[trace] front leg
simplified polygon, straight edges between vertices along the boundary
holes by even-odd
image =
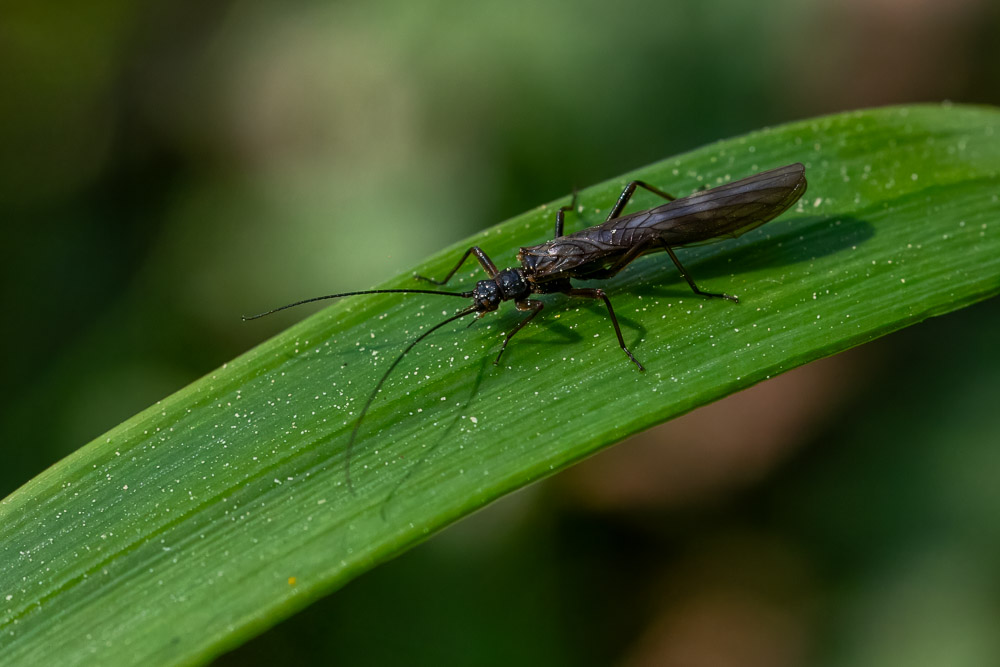
[[[472,246],[465,252],[460,260],[444,279],[440,281],[422,276],[418,275],[413,276],[417,279],[432,283],[438,285],[446,285],[471,254],[474,254],[484,270],[488,274],[490,278],[495,278],[498,272],[496,266],[484,251],[477,246]]]
[[[499,365],[500,359],[510,339],[538,314],[544,308],[544,303],[536,300],[528,299],[527,300],[515,302],[516,308],[521,311],[532,311],[528,316],[523,319],[508,333],[494,362],[495,365]]]

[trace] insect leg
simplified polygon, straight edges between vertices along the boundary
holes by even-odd
[[[634,180],[628,184],[621,194],[618,200],[607,217],[607,222],[618,217],[634,193],[636,187],[641,187],[670,201],[676,200],[675,197],[657,188],[639,180]]]
[[[555,233],[554,238],[557,238],[563,236],[564,222],[565,212],[574,210],[576,208],[577,194],[578,194],[576,190],[574,190],[570,204],[559,208],[556,215]]]
[[[636,359],[626,346],[616,317],[611,304],[605,293],[602,289],[580,288],[573,288],[563,291],[568,295],[603,300],[607,308],[613,324],[620,346],[634,364],[635,363],[640,371],[646,370],[641,363]]]
[[[735,303],[739,303],[738,297],[722,293],[712,293],[701,290],[695,283],[688,272],[679,261],[677,257],[671,248],[661,241],[664,248],[679,271],[681,276],[685,279],[696,294],[710,298],[721,298],[729,300]]]
[[[424,281],[439,285],[447,284],[471,254],[474,254],[484,270],[492,279],[497,275],[498,271],[495,265],[485,252],[477,246],[471,246],[463,255],[456,265],[447,275],[444,279],[440,281],[422,276],[416,274],[415,278]]]
[[[501,357],[510,339],[538,314],[544,308],[544,303],[536,300],[528,299],[527,300],[515,302],[517,309],[523,311],[529,310],[533,311],[523,319],[507,334],[499,352],[494,362],[497,366]]]

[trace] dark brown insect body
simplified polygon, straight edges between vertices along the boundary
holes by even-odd
[[[655,208],[622,216],[618,215],[636,186],[641,186],[668,198],[673,199],[640,182],[631,183],[605,223],[565,236],[561,236],[561,225],[557,227],[557,238],[537,246],[521,249],[517,258],[529,274],[557,278],[599,279],[609,277],[604,265],[612,264],[619,269],[636,257],[668,247],[680,247],[705,243],[728,237],[733,238],[752,230],[772,219],[794,204],[806,189],[803,164],[793,164],[672,201]]]
[[[513,301],[518,310],[530,312],[506,336],[494,363],[499,360],[510,339],[542,310],[543,302],[529,297],[538,294],[562,293],[571,296],[602,300],[607,309],[621,348],[641,371],[645,369],[626,346],[610,301],[602,289],[574,287],[572,280],[596,280],[610,278],[641,255],[664,251],[696,294],[738,302],[736,296],[701,291],[675,255],[673,248],[702,244],[739,236],[775,218],[794,204],[805,191],[807,185],[802,164],[796,163],[761,173],[678,199],[642,181],[632,181],[623,191],[604,223],[563,236],[565,211],[573,209],[573,204],[558,209],[554,239],[543,244],[520,248],[517,256],[520,266],[500,270],[479,246],[470,247],[443,280],[416,277],[438,285],[445,285],[472,254],[490,277],[478,282],[473,291],[451,292],[415,289],[388,289],[334,294],[300,301],[246,319],[253,319],[290,307],[319,300],[364,294],[395,293],[420,293],[472,298],[471,305],[430,328],[409,344],[384,373],[360,413],[347,447],[346,465],[347,481],[350,486],[350,452],[360,424],[378,391],[402,358],[419,342],[443,325],[471,314],[479,316],[497,310],[503,301]],[[622,211],[638,186],[669,200],[665,205],[622,216]]]
[[[799,199],[806,188],[803,164],[796,163],[677,199],[641,181],[633,181],[626,187],[605,223],[563,236],[564,215],[573,205],[561,208],[557,214],[555,239],[539,245],[521,248],[517,256],[521,266],[498,271],[487,255],[477,246],[470,248],[443,281],[424,279],[437,284],[446,284],[471,254],[475,256],[491,279],[478,282],[475,291],[462,294],[474,298],[474,305],[456,317],[476,312],[479,316],[497,309],[503,301],[513,300],[518,310],[533,311],[508,334],[497,357],[498,361],[509,339],[543,309],[543,303],[529,298],[533,294],[563,293],[568,295],[604,300],[621,347],[640,370],[644,370],[625,345],[611,304],[603,290],[573,287],[570,279],[591,280],[610,278],[641,255],[665,251],[696,294],[708,297],[724,298],[738,303],[735,296],[701,291],[676,257],[673,248],[706,243],[726,238],[734,238],[763,224],[781,214]],[[624,216],[619,215],[637,187],[642,187],[670,200],[662,206]]]

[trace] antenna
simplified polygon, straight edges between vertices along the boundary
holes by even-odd
[[[451,322],[476,312],[476,305],[474,304],[449,317],[430,328],[415,339],[399,354],[380,379],[361,410],[352,430],[348,443],[345,449],[345,476],[347,487],[353,495],[353,484],[350,472],[351,456],[360,426],[381,387],[395,368],[407,353],[421,341],[436,330]]]
[[[373,294],[394,293],[409,293],[432,294],[469,298],[473,297],[473,292],[449,292],[432,290],[410,289],[380,289],[374,290],[348,292],[315,297],[287,304],[262,313],[250,316],[242,316],[243,321],[255,320],[274,313],[297,306],[313,302],[349,296]]]

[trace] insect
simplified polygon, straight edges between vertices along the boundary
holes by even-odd
[[[602,288],[575,287],[571,280],[602,280],[612,277],[641,255],[664,251],[695,294],[708,298],[719,298],[738,303],[737,296],[701,290],[674,253],[674,248],[703,244],[739,236],[775,218],[794,204],[806,190],[805,167],[799,162],[760,173],[679,199],[641,180],[631,181],[623,190],[605,222],[564,236],[565,213],[574,208],[574,202],[557,210],[554,239],[539,245],[520,248],[517,256],[520,266],[500,270],[479,246],[471,246],[442,280],[416,276],[418,280],[445,286],[472,255],[489,277],[478,282],[472,291],[454,292],[425,289],[382,289],[332,294],[303,300],[243,319],[256,319],[284,309],[316,301],[367,294],[401,293],[431,294],[471,299],[473,303],[423,332],[399,354],[380,379],[355,422],[345,455],[346,480],[350,489],[350,453],[362,421],[382,385],[409,351],[433,332],[451,322],[475,314],[478,318],[497,309],[505,301],[513,301],[517,310],[528,313],[506,335],[494,362],[498,364],[510,340],[542,311],[545,304],[531,296],[556,293],[603,301],[622,350],[640,371],[646,370],[626,345],[610,301]],[[623,210],[639,186],[667,200],[666,204],[622,216]]]

